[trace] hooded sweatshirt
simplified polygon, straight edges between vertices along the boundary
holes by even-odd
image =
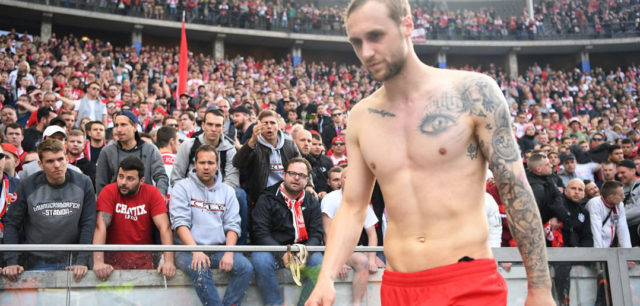
[[[258,143],[270,149],[272,153],[269,155],[270,169],[266,187],[269,187],[283,180],[284,172],[284,167],[282,159],[279,150],[283,147],[284,143],[284,136],[282,131],[278,131],[278,138],[277,143],[275,147],[270,143],[260,134],[258,138]]]
[[[194,167],[194,163],[188,160],[196,138],[188,138],[180,145],[176,157],[171,174],[170,179],[172,186],[178,180],[184,178],[187,171],[191,173]],[[236,153],[236,150],[233,141],[227,137],[223,136],[220,141],[216,149],[219,152],[226,151],[225,174],[222,181],[232,187],[239,187],[239,170],[233,165],[232,160]],[[204,132],[197,137],[201,145],[205,144]],[[222,165],[220,159],[222,155],[218,154],[218,166]]]
[[[233,231],[241,235],[239,208],[238,202],[233,188],[222,182],[220,174],[216,175],[215,184],[210,188],[205,186],[193,171],[187,178],[177,181],[171,192],[169,210],[175,244],[183,244],[177,234],[177,227],[186,226],[190,231],[197,245],[222,245],[226,243],[226,231]]]
[[[137,142],[136,146],[130,150],[125,150],[118,141],[111,142],[103,148],[98,158],[96,166],[96,194],[99,194],[106,185],[115,182],[116,180],[120,162],[128,156],[135,156],[141,159],[145,166],[144,178],[148,182],[155,182],[155,185],[162,194],[166,195],[168,190],[169,180],[159,151],[153,144],[149,144],[140,139],[137,133],[135,137]]]

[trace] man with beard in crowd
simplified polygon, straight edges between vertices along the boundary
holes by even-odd
[[[239,106],[232,110],[232,118],[236,131],[235,146],[238,151],[251,137],[254,123],[250,121],[251,112],[247,108],[243,106]]]
[[[85,146],[85,157],[95,166],[102,150],[106,144],[105,137],[105,126],[103,122],[99,121],[90,121],[85,125],[85,129],[88,139],[88,140]]]

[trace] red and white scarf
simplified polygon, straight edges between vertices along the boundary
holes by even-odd
[[[293,223],[295,231],[295,237],[294,242],[296,243],[308,240],[308,234],[306,229],[303,215],[302,211],[301,206],[304,200],[305,192],[303,189],[296,199],[290,199],[285,192],[284,186],[282,182],[279,187],[281,193],[289,209],[291,210],[293,219]]]

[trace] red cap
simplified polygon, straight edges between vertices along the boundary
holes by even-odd
[[[332,145],[336,142],[341,141],[339,142],[345,143],[345,141],[343,137],[341,136],[337,136],[333,138],[331,143]]]
[[[16,148],[13,144],[7,143],[2,143],[2,147],[4,151],[10,153],[14,155],[19,159],[20,157],[17,147]]]
[[[160,107],[156,107],[158,108],[154,109],[154,112],[158,112],[162,114],[165,117],[169,116],[168,115],[167,111],[164,109]]]

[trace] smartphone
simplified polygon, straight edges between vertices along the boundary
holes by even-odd
[[[306,115],[306,120],[314,120],[316,118],[315,114],[310,113]]]

